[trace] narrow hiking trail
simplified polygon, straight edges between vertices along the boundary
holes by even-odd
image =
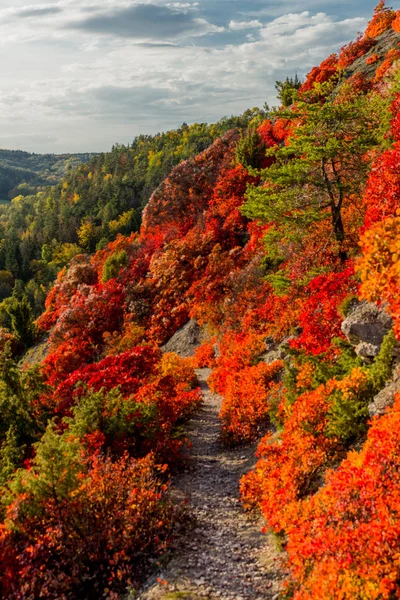
[[[257,600],[278,598],[283,575],[279,568],[279,556],[270,537],[261,533],[262,522],[244,513],[239,500],[239,478],[254,465],[254,446],[232,450],[221,447],[219,437],[219,414],[222,398],[211,392],[206,382],[210,373],[210,369],[199,369],[197,373],[203,395],[203,404],[188,425],[188,435],[192,445],[189,466],[172,482],[175,492],[187,499],[195,521],[193,527],[180,538],[169,562],[147,585],[147,589],[139,595],[139,600],[197,600],[201,598],[229,600]]]

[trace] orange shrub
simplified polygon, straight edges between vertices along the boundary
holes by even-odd
[[[255,363],[257,359],[265,350],[264,336],[259,334],[229,332],[223,336],[220,342],[220,355],[216,362],[216,366],[209,380],[210,386],[213,391],[217,393],[224,394],[227,386],[227,378],[230,374],[238,372],[246,367]]]
[[[373,18],[369,22],[367,27],[365,31],[365,37],[375,38],[384,32],[389,29],[397,14],[390,8],[386,7],[386,0],[380,0],[374,11]]]
[[[317,83],[321,84],[328,81],[337,73],[338,65],[338,58],[336,54],[332,54],[326,59],[321,63],[319,67],[315,67],[308,73],[305,81],[299,91],[301,93],[310,91],[314,88],[314,84]]]
[[[400,59],[400,50],[392,48],[388,52],[385,59],[376,71],[375,78],[375,82],[381,81],[392,66],[396,60]]]
[[[336,471],[330,471],[326,477],[326,483],[315,496],[300,502],[293,513],[291,525],[288,529],[289,537],[287,548],[292,575],[288,585],[288,591],[295,600],[312,600],[316,598],[331,598],[381,600],[400,597],[400,562],[399,558],[400,534],[400,513],[399,508],[400,486],[399,458],[400,452],[400,395],[391,411],[374,421],[365,444],[360,453],[352,451]]]
[[[183,358],[174,353],[171,352],[163,354],[160,367],[162,376],[171,376],[176,383],[183,384],[189,389],[196,386],[197,382],[197,377],[191,364],[191,360],[187,358]]]
[[[248,366],[236,372],[232,372],[227,376],[222,407],[220,412],[222,439],[228,444],[247,442],[257,437],[268,422],[268,413],[271,407],[269,400],[270,393],[274,386],[274,381],[283,368],[283,361],[276,361],[271,364],[260,363],[255,366]]]
[[[214,336],[213,338],[205,342],[200,346],[196,349],[194,357],[192,359],[192,363],[195,368],[202,368],[207,367],[211,368],[215,366],[215,359],[216,361],[215,353],[215,349],[216,339]]]
[[[273,126],[273,135],[276,140],[281,143],[286,142],[287,138],[291,135],[294,129],[294,122],[287,119],[281,118],[276,120]]]
[[[314,391],[306,392],[299,396],[294,405],[285,407],[288,415],[284,424],[284,431],[280,434],[267,434],[258,446],[257,455],[260,459],[253,471],[243,477],[241,481],[241,493],[245,506],[259,505],[271,527],[278,533],[290,527],[290,516],[293,503],[314,490],[324,469],[333,456],[337,445],[335,438],[327,437],[328,413],[331,403],[330,396],[337,383],[333,380],[326,385],[321,385]]]
[[[395,32],[400,33],[400,13],[399,9],[396,13],[395,19],[392,22],[392,26]]]
[[[366,60],[367,65],[374,64],[379,60],[380,56],[374,53],[375,54],[370,55]]]
[[[350,43],[342,48],[339,55],[338,68],[344,69],[351,65],[357,58],[359,58],[365,54],[374,46],[376,42],[372,39],[367,37],[363,37],[359,36],[355,41]]]
[[[400,340],[400,298],[399,291],[400,269],[400,216],[392,218],[388,218],[382,222],[376,224],[365,233],[361,241],[363,254],[357,263],[362,282],[360,293],[362,298],[372,302],[386,302],[394,321],[394,331]]]

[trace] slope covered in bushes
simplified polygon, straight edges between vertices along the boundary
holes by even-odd
[[[193,367],[212,367],[210,386],[224,397],[221,413],[221,440],[228,446],[259,440],[257,466],[240,482],[244,508],[258,507],[286,550],[289,575],[284,594],[294,598],[392,598],[400,594],[398,552],[400,522],[398,510],[398,397],[385,414],[370,419],[368,407],[391,379],[397,366],[400,314],[399,232],[400,184],[398,173],[400,106],[398,14],[380,2],[365,34],[311,71],[303,85],[289,95],[295,103],[270,115],[256,115],[246,133],[227,132],[199,154],[176,166],[152,195],[139,232],[119,236],[93,254],[77,255],[59,274],[36,326],[48,334],[49,354],[39,368],[18,372],[9,353],[22,341],[3,330],[1,340],[6,352],[1,374],[0,401],[5,420],[0,431],[3,514],[0,553],[6,565],[1,583],[9,598],[32,598],[43,585],[49,598],[67,598],[70,589],[84,596],[105,589],[111,598],[137,582],[137,567],[146,556],[168,545],[174,513],[167,491],[166,462],[178,469],[183,440],[179,437],[180,426],[199,402]],[[190,319],[196,320],[209,335],[190,360],[172,354],[161,355],[159,347]],[[342,321],[368,300],[380,308],[368,307],[369,314],[385,314],[383,331],[372,339],[346,337]],[[112,472],[112,493],[104,493],[108,473]],[[15,323],[23,321],[23,310],[13,312]],[[97,539],[94,534],[101,519],[106,523]],[[130,535],[133,521],[144,535]],[[354,63],[366,68],[351,73]]]

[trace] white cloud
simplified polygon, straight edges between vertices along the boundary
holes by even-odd
[[[136,134],[153,132],[177,126],[183,122],[215,120],[225,115],[236,114],[252,106],[275,102],[275,80],[297,73],[301,76],[352,38],[365,24],[365,18],[338,19],[321,12],[314,14],[309,11],[287,13],[263,25],[260,21],[228,18],[224,29],[219,18],[214,26],[212,16],[202,13],[193,3],[169,3],[171,10],[188,11],[183,23],[189,23],[190,40],[186,41],[184,32],[165,45],[152,36],[138,40],[120,36],[102,35],[92,31],[65,29],[65,23],[133,5],[127,0],[60,0],[55,4],[31,4],[29,11],[57,6],[62,12],[16,17],[24,2],[0,12],[0,55],[2,70],[0,74],[0,119],[1,145],[40,151],[44,149],[54,151],[106,150],[116,141],[127,143]],[[205,33],[213,33],[221,41],[217,48],[207,44],[195,46]],[[232,36],[237,42],[223,45],[224,36],[232,41]]]
[[[262,28],[262,24],[259,20],[245,21],[235,21],[231,20],[229,24],[229,29],[233,30],[234,31],[240,31],[249,29]]]

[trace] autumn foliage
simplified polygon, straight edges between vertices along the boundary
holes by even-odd
[[[143,554],[158,552],[164,548],[170,534],[173,509],[168,497],[167,484],[160,481],[160,471],[151,455],[137,462],[126,454],[116,461],[98,454],[86,459],[77,457],[77,470],[74,481],[68,482],[68,491],[37,490],[32,479],[35,475],[33,471],[26,473],[26,480],[20,480],[21,494],[8,506],[5,524],[0,530],[0,558],[3,569],[1,587],[3,597],[14,599],[38,597],[53,599],[99,595],[109,598],[118,598],[129,584],[133,585],[139,580]]]
[[[322,62],[319,67],[314,67],[308,74],[306,79],[304,83],[300,89],[300,93],[304,92],[308,92],[312,90],[315,84],[320,84],[324,83],[328,81],[337,73],[338,65],[338,58],[336,54],[332,54],[332,55],[323,61]]]
[[[395,336],[400,340],[400,109],[399,91],[395,76],[400,51],[394,47],[383,56],[370,54],[383,32],[397,27],[398,16],[381,1],[364,34],[310,71],[293,105],[266,116],[255,114],[247,132],[229,131],[206,149],[176,166],[150,197],[139,234],[116,235],[91,255],[76,255],[59,274],[38,321],[39,330],[47,335],[47,356],[36,370],[19,372],[11,357],[17,338],[1,327],[0,401],[3,419],[14,418],[16,429],[0,426],[0,475],[7,482],[1,490],[3,523],[0,527],[0,594],[11,599],[90,597],[116,599],[138,585],[149,558],[163,552],[171,542],[177,510],[169,495],[169,469],[177,469],[188,446],[181,427],[201,402],[194,368],[210,369],[209,386],[222,397],[221,442],[229,446],[258,442],[257,465],[240,481],[244,508],[258,507],[286,550],[289,575],[285,593],[294,600],[340,598],[393,598],[399,596],[398,475],[400,397],[388,413],[370,422],[368,405],[390,377],[393,369],[393,345],[384,345],[380,355],[363,363],[340,329],[345,313],[356,297],[384,306],[393,318]],[[189,359],[161,351],[164,343],[191,318],[203,328],[203,342]],[[344,84],[342,72],[369,51],[368,65],[383,59],[373,79],[356,71]],[[90,223],[76,232],[90,251]],[[280,155],[284,156],[279,180],[268,180]],[[259,202],[256,220],[245,209],[251,197]],[[338,149],[350,147],[358,151],[356,161],[348,152],[338,157]],[[375,118],[361,126],[368,109]],[[267,207],[266,195],[278,202],[282,204]],[[335,213],[328,202],[336,194]],[[109,227],[118,232],[118,218]],[[290,203],[295,192],[302,201]],[[306,123],[317,123],[311,132]]]
[[[396,33],[400,33],[400,11],[396,11],[396,15],[393,21],[392,22],[392,27]]]
[[[372,18],[369,22],[364,34],[366,38],[367,37],[374,38],[380,35],[388,29],[389,29],[397,14],[390,8],[386,7],[386,0],[380,0],[374,11],[374,14]]]
[[[362,56],[368,52],[375,44],[375,40],[370,37],[363,37],[360,35],[355,41],[350,43],[342,48],[339,54],[338,63],[337,68],[344,69],[351,65],[354,61]]]
[[[361,452],[352,451],[336,471],[329,471],[325,478],[325,485],[312,497],[300,503],[296,515],[288,529],[289,539],[287,547],[292,573],[288,586],[292,597],[301,600],[316,598],[351,598],[388,599],[398,595],[399,570],[398,565],[399,524],[397,507],[400,488],[398,468],[399,444],[399,400],[398,396],[395,405],[389,413],[373,422],[366,442]]]

